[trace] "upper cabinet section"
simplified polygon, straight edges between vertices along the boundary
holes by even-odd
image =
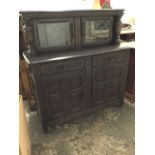
[[[67,50],[71,50],[85,48],[91,46],[101,46],[108,45],[119,44],[120,34],[121,22],[120,20],[123,14],[123,10],[115,10],[111,9],[109,10],[83,10],[75,11],[53,12],[19,12],[22,14],[23,26],[25,34],[25,39],[28,49],[28,53],[33,55],[42,53],[51,52],[51,53],[64,51]]]

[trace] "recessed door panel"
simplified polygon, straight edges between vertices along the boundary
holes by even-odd
[[[61,102],[61,98],[59,94],[57,97],[49,98],[51,97],[47,98],[48,103],[49,103],[47,108],[48,116],[50,113],[52,117],[55,118],[60,117],[64,115],[63,107]]]
[[[43,96],[45,96],[46,106],[47,104],[47,109],[49,117],[53,119],[58,117],[63,116],[69,115],[75,112],[81,111],[82,110],[84,106],[85,86],[84,81],[85,83],[84,76],[84,72],[85,71],[81,70],[79,71],[78,71],[67,73],[56,75],[51,76],[43,79],[43,84],[45,92],[48,92]]]
[[[93,78],[95,82],[97,85],[106,83],[116,80],[120,80],[122,76],[123,72],[123,69],[124,63],[119,63],[117,64],[116,62],[116,64],[104,66],[98,66],[93,68]]]
[[[84,92],[75,92],[77,93],[72,93],[71,104],[72,104],[71,107],[72,112],[77,112],[81,110],[82,110],[83,106],[84,108],[84,102],[83,104],[84,101],[83,96],[84,98],[83,93]]]
[[[94,90],[93,88],[93,105],[98,105],[105,104],[106,102],[106,101],[119,98],[121,94],[121,88],[120,83],[111,83],[111,85],[106,84],[101,86],[95,87],[97,86],[93,86]]]
[[[119,99],[121,95],[122,90],[122,86],[121,82],[123,81],[124,69],[124,62],[119,62],[121,63],[115,63],[115,64],[93,67],[92,70],[92,95],[92,104],[95,105],[99,105],[106,104],[106,100],[107,101],[115,99]]]

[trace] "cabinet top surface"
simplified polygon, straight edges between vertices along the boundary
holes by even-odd
[[[52,62],[60,60],[63,60],[71,58],[77,58],[87,56],[99,54],[113,52],[115,52],[123,50],[128,50],[132,48],[135,48],[135,46],[134,42],[129,42],[131,43],[121,43],[120,45],[108,46],[94,48],[90,48],[84,49],[65,52],[48,54],[43,54],[35,56],[30,56],[26,53],[28,52],[24,52],[24,54],[23,54],[25,59],[28,64],[36,64],[41,63]]]
[[[49,13],[59,13],[63,12],[61,13],[68,12],[76,12],[80,13],[87,12],[111,12],[124,11],[124,9],[86,9],[88,10],[83,9],[81,10],[58,10],[54,11],[56,10],[52,11],[53,10],[49,11],[25,11],[27,10],[23,11],[20,11],[21,14],[26,13],[24,14],[29,14],[33,13],[37,14],[38,13],[44,14]]]
[[[124,10],[125,9],[93,9],[95,10],[91,9],[89,10],[71,10],[55,11],[21,11],[18,13],[22,14],[23,17],[29,18],[33,17],[34,18],[39,18],[46,17],[59,16],[63,15],[61,16],[80,16],[85,15],[83,16],[87,15],[86,16],[102,14],[104,15],[108,14],[106,15],[111,15],[115,14],[115,15],[119,14],[117,15],[122,15]]]

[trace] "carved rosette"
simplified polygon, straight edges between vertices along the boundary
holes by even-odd
[[[115,31],[114,44],[120,44],[120,34],[122,22],[121,21],[121,16],[117,16],[115,19],[115,23],[116,27],[115,25]]]

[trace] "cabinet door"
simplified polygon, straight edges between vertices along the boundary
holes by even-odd
[[[83,109],[85,100],[85,80],[84,71],[82,70],[78,70],[80,71],[69,72],[61,74],[52,75],[52,76],[45,78],[44,76],[43,82],[44,92],[46,92],[44,95],[46,103],[47,110],[48,116],[51,119],[55,119],[60,117],[69,115],[80,111]]]
[[[35,37],[37,49],[42,52],[54,50],[62,50],[66,48],[66,49],[73,48],[73,47],[75,43],[75,38],[73,38],[74,30],[74,23],[72,18],[58,18],[54,19],[34,20],[34,29],[36,34]]]
[[[123,91],[123,82],[122,84],[124,77],[124,64],[123,62],[119,62],[114,64],[101,66],[93,67],[92,72],[92,99],[93,97],[92,104],[95,105],[99,105],[106,104],[106,101],[108,101],[116,99],[120,99]]]
[[[112,40],[112,35],[113,21],[113,17],[87,17],[82,19],[82,42],[83,46],[93,45],[106,44],[110,43]]]

